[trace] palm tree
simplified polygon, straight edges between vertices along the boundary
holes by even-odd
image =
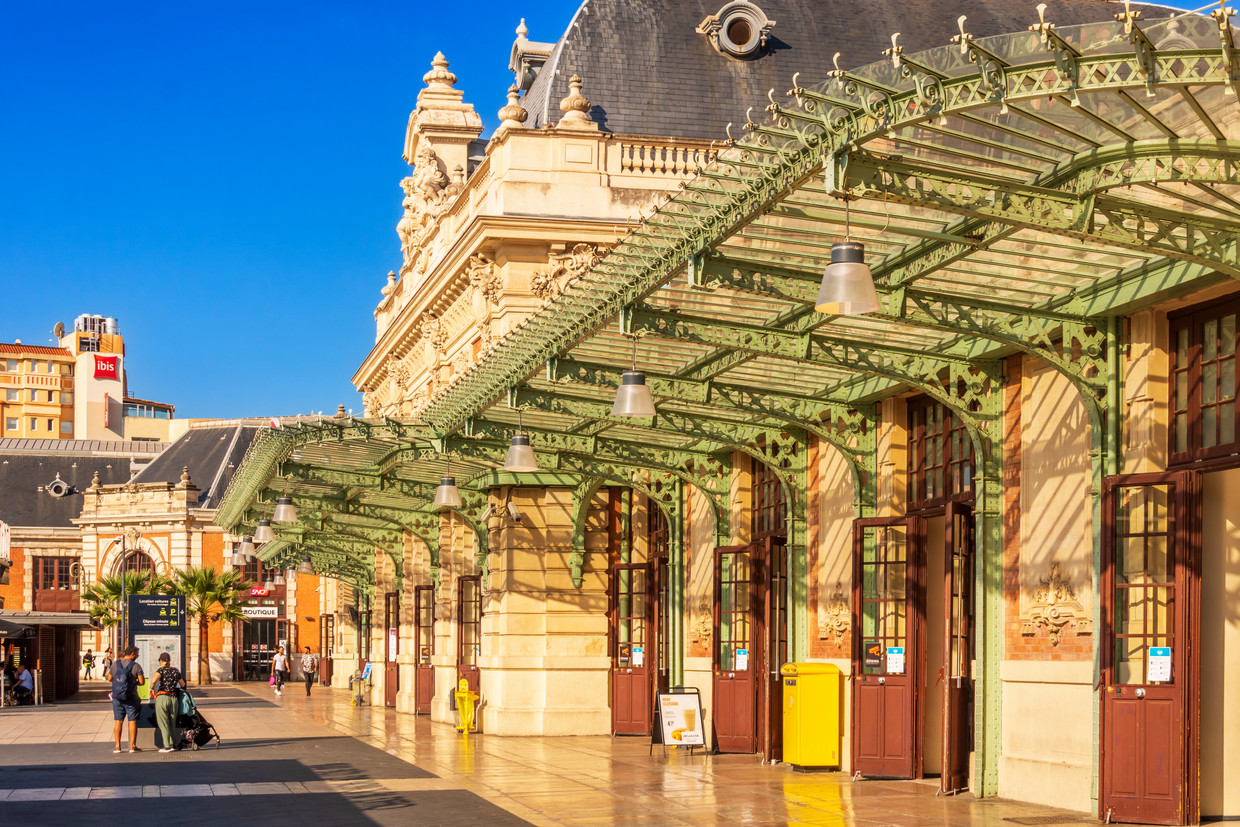
[[[209,661],[208,631],[210,624],[217,621],[233,621],[243,616],[242,604],[250,585],[243,580],[240,571],[233,569],[218,574],[213,566],[183,569],[176,572],[173,593],[185,596],[187,616],[198,619],[199,633],[198,660],[199,664],[199,684],[212,684]]]
[[[173,582],[164,575],[152,572],[128,571],[123,574],[105,577],[95,584],[90,585],[82,591],[81,598],[88,606],[89,615],[105,630],[115,627],[120,623],[123,598],[128,595],[145,594],[172,594]]]

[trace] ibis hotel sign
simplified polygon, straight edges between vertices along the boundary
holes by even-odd
[[[97,379],[104,379],[119,380],[119,358],[116,356],[104,356],[96,355],[94,358],[94,372],[93,377]]]

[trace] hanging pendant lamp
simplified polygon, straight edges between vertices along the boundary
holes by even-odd
[[[281,586],[285,585],[285,578],[282,572],[278,571],[275,576],[273,581],[275,586]]]
[[[272,517],[273,522],[297,522],[297,513],[290,496],[283,494],[277,500],[277,504]]]
[[[310,556],[306,556],[302,561],[297,570],[298,574],[313,575],[315,572]]]
[[[439,508],[459,508],[462,504],[462,500],[454,478],[450,472],[450,460],[449,460],[446,474],[442,476],[433,501],[433,505]]]
[[[269,542],[275,539],[274,533],[271,527],[270,521],[266,519],[260,519],[253,535],[253,541],[258,544]]]
[[[231,563],[234,568],[239,568],[245,565],[245,557],[240,548],[241,543],[234,543],[231,559]]]
[[[275,584],[270,574],[269,574],[263,585],[264,589],[269,592],[275,588]]]
[[[612,410],[612,416],[635,418],[656,416],[656,411],[651,393],[646,381],[644,373],[638,370],[636,364],[637,338],[633,336],[633,359],[632,368],[623,372]]]
[[[246,557],[251,556],[255,553],[255,548],[251,536],[246,536],[242,538],[238,551],[242,555]]]
[[[836,315],[858,315],[875,312],[880,308],[871,270],[864,260],[864,244],[850,240],[849,196],[845,193],[845,239],[841,242],[833,243],[831,249],[831,263],[825,268],[815,306],[818,312]]]
[[[519,419],[518,430],[513,436],[504,465],[504,470],[519,473],[531,473],[539,470],[537,460],[530,443],[529,435],[523,431],[522,410],[518,410]]]

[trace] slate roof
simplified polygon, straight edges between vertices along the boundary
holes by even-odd
[[[967,16],[966,30],[976,38],[1024,30],[1037,21],[1034,1],[992,0],[753,0],[774,23],[771,46],[761,59],[739,60],[719,54],[695,28],[705,17],[717,13],[726,0],[585,0],[522,101],[530,116],[525,126],[536,128],[560,121],[559,101],[568,95],[568,79],[575,73],[583,77],[583,93],[593,104],[590,115],[606,130],[618,134],[723,139],[725,123],[733,123],[732,135],[740,137],[747,107],[760,111],[767,102],[767,90],[774,88],[779,99],[791,86],[793,73],[801,72],[800,82],[807,87],[827,79],[835,51],[841,51],[841,67],[854,68],[881,60],[896,31],[906,54],[948,45],[962,14]],[[1046,19],[1060,27],[1113,19],[1123,5],[1103,0],[1047,0]],[[1170,8],[1135,4],[1146,21],[1173,13]]]
[[[198,508],[216,508],[251,442],[264,427],[252,424],[230,424],[211,427],[192,427],[133,478],[135,483],[179,482],[183,468],[188,468],[192,484],[200,489]]]
[[[80,516],[84,500],[82,492],[90,486],[94,474],[98,473],[102,484],[123,484],[131,479],[131,462],[122,454],[100,455],[63,451],[36,453],[7,451],[0,445],[0,520],[12,526],[43,527],[73,527],[72,519]],[[69,493],[61,497],[53,496],[43,489],[57,477],[70,486]],[[146,460],[148,455],[139,449],[132,455]],[[30,442],[34,440],[4,440],[4,442]],[[143,443],[131,443],[139,447]]]

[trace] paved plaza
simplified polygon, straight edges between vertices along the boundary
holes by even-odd
[[[0,709],[0,824],[55,825],[124,818],[126,823],[147,822],[163,813],[179,824],[261,823],[265,825],[344,824],[496,825],[685,824],[961,825],[1096,824],[1080,814],[965,796],[937,798],[934,783],[873,781],[853,782],[841,773],[797,773],[784,766],[763,766],[752,756],[664,753],[641,738],[462,737],[451,727],[387,710],[352,706],[347,691],[318,688],[308,700],[296,685],[277,698],[265,686],[222,684],[194,691],[202,711],[222,735],[222,748],[161,754],[152,749],[150,730],[140,733],[140,754],[111,754],[111,715],[102,688],[87,689],[70,702],[35,708]]]

